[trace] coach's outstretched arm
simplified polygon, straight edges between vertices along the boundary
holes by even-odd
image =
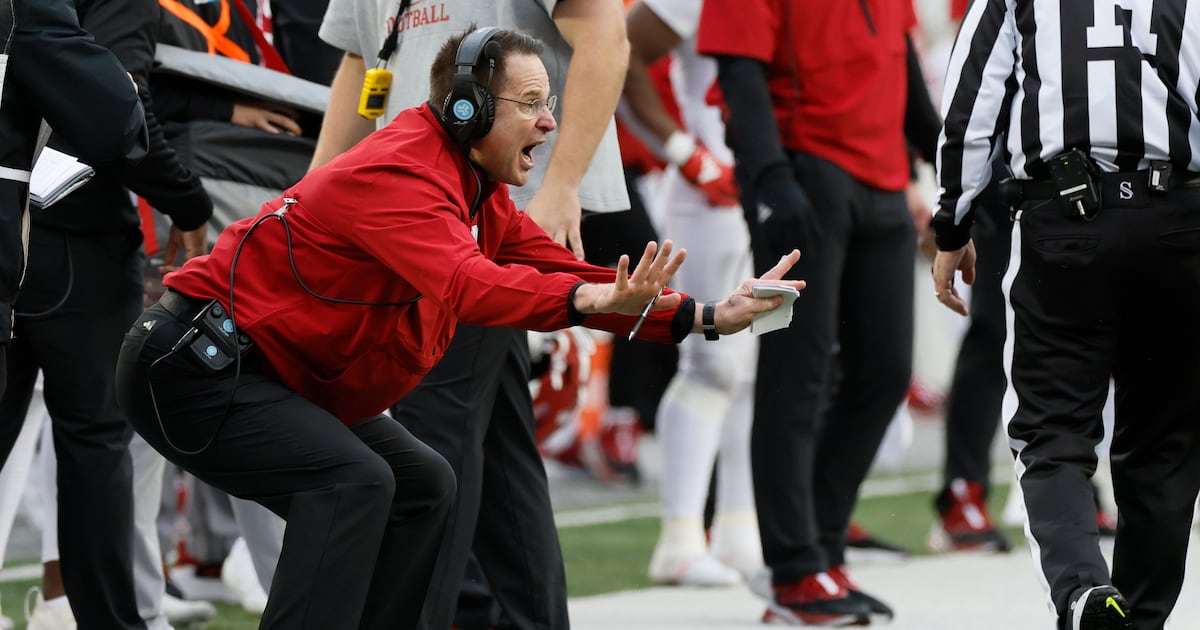
[[[664,242],[660,253],[656,243],[648,243],[636,268],[629,273],[629,257],[623,255],[619,261],[614,283],[589,283],[580,286],[573,296],[573,306],[580,314],[611,313],[638,316],[645,307],[668,283],[685,259],[686,249],[672,255],[673,244],[669,240]],[[754,285],[766,282],[803,290],[807,284],[802,280],[782,280],[784,276],[800,258],[800,251],[793,249],[771,269],[758,278],[747,279],[726,298],[715,304],[714,322],[718,334],[732,334],[749,326],[756,314],[780,307],[783,297],[754,298],[752,294]],[[654,302],[651,311],[672,310],[679,306],[683,296],[678,293],[666,293]],[[691,332],[703,332],[702,311],[697,308]]]

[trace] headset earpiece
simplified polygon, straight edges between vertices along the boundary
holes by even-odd
[[[460,144],[465,146],[472,140],[482,137],[492,128],[495,115],[495,104],[487,85],[480,83],[473,73],[486,62],[492,71],[489,75],[489,83],[500,53],[500,46],[490,40],[504,30],[497,27],[484,27],[475,30],[464,38],[457,52],[455,62],[458,68],[451,88],[442,106],[443,119]]]

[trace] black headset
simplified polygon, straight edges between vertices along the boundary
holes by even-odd
[[[481,27],[470,33],[462,40],[456,55],[457,72],[454,76],[451,89],[442,105],[442,115],[448,129],[461,146],[466,146],[470,141],[484,136],[492,127],[495,115],[494,101],[489,89],[497,60],[501,55],[500,45],[492,40],[505,30],[498,27]],[[487,85],[479,83],[474,73],[486,60],[489,71]]]

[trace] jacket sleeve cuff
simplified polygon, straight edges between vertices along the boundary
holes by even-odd
[[[965,221],[957,225],[945,223],[935,222],[934,226],[935,232],[935,240],[938,250],[943,251],[953,251],[964,247],[971,238],[970,226],[969,222]]]
[[[676,343],[680,343],[690,334],[695,323],[695,313],[696,303],[695,299],[689,296],[683,299],[673,317],[671,323],[671,336]]]
[[[567,299],[567,315],[568,323],[572,326],[576,326],[580,325],[584,322],[586,315],[577,310],[573,303],[574,297],[579,288],[587,283],[582,281],[575,284],[569,292]]]
[[[213,212],[213,202],[201,187],[198,194],[189,195],[189,199],[179,201],[167,214],[171,218],[173,225],[184,231],[190,231],[198,228],[205,224],[211,217]]]

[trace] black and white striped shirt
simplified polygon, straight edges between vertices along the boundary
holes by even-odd
[[[991,177],[990,159],[999,139],[1003,138],[1013,176],[1019,179],[1042,177],[1045,160],[1073,147],[1087,152],[1104,172],[1144,170],[1150,160],[1170,160],[1177,171],[1200,171],[1200,118],[1197,113],[1200,87],[1200,2],[1185,0],[974,0],[966,13],[950,59],[942,107],[944,126],[939,142],[938,158],[939,208],[935,220],[940,248],[951,249],[966,243],[969,228],[968,211]]]

